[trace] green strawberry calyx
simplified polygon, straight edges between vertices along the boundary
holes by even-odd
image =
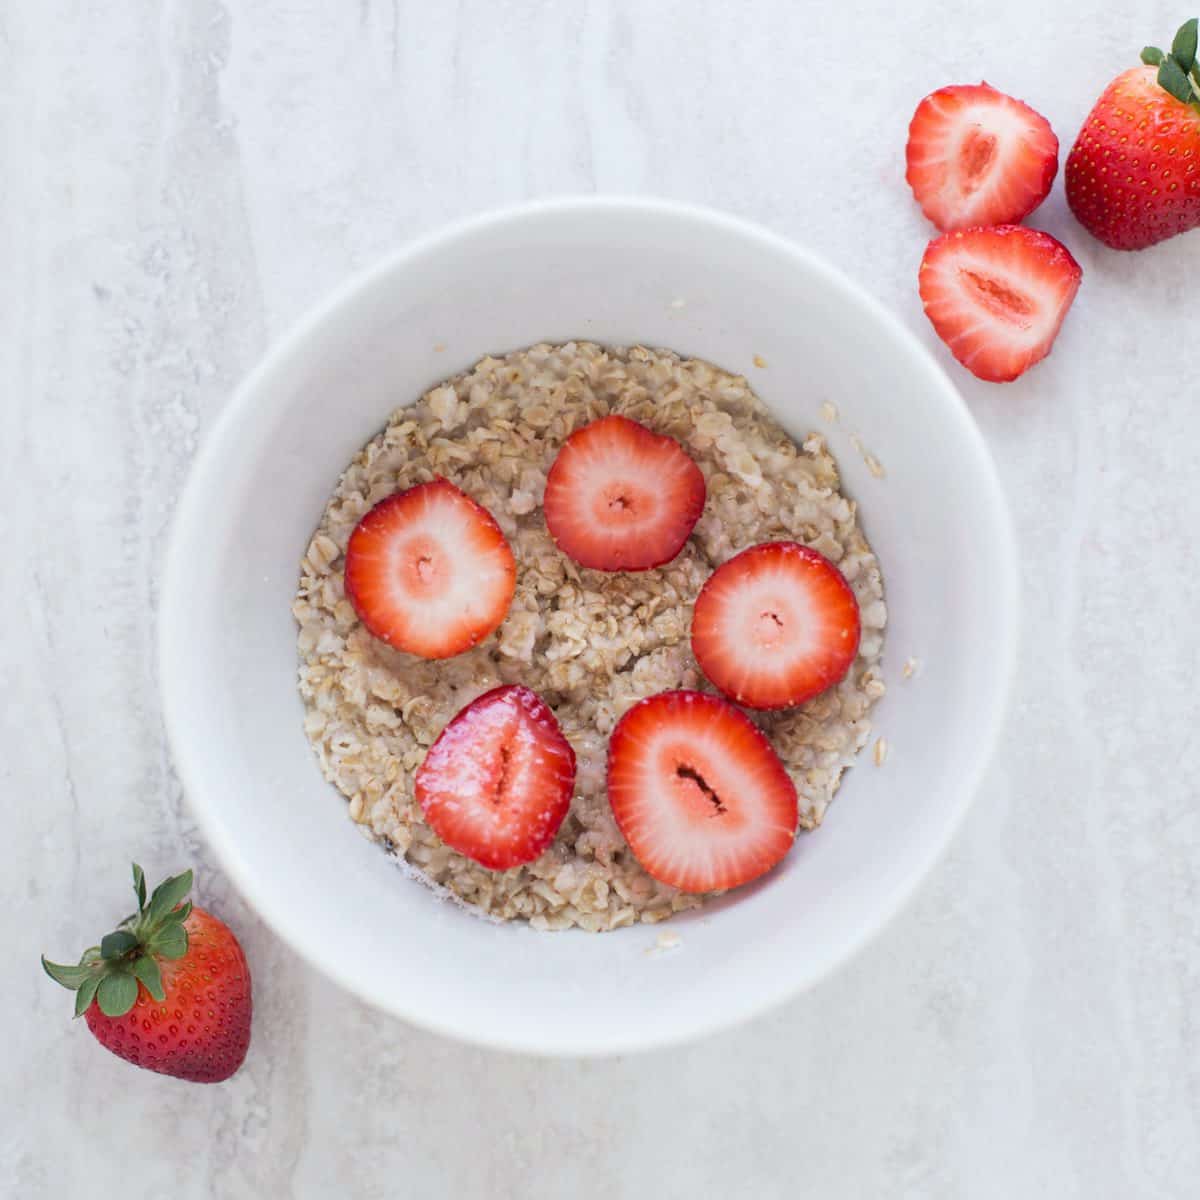
[[[1200,114],[1200,64],[1197,60],[1198,18],[1192,18],[1185,22],[1176,33],[1170,51],[1165,53],[1157,47],[1147,46],[1141,51],[1141,58],[1144,63],[1158,68],[1157,80],[1159,85],[1176,99],[1190,106]]]
[[[133,863],[133,882],[138,904],[137,912],[123,919],[115,930],[105,935],[99,945],[85,950],[77,965],[55,964],[42,957],[43,968],[50,977],[76,994],[75,1017],[83,1015],[95,1000],[104,1016],[119,1017],[131,1011],[137,999],[140,982],[156,1002],[166,998],[158,960],[182,958],[188,951],[188,935],[184,925],[193,905],[185,899],[193,884],[192,870],[165,879],[147,899],[145,879],[141,866]]]

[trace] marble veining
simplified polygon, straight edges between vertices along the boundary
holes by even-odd
[[[1074,225],[1057,190],[1034,222],[1066,240],[1084,267],[1084,286],[1052,357],[1016,385],[989,388],[950,368],[999,463],[1020,538],[1025,614],[1018,683],[999,754],[954,847],[903,914],[838,976],[761,1021],[685,1050],[606,1062],[548,1062],[490,1054],[429,1036],[361,1006],[281,947],[229,887],[183,805],[162,733],[155,681],[154,614],[167,525],[197,443],[231,389],[271,340],[336,283],[409,237],[485,207],[568,190],[656,194],[722,206],[812,244],[869,286],[948,363],[916,304],[915,267],[929,232],[902,184],[903,133],[917,98],[939,84],[985,78],[1043,110],[1067,145],[1104,82],[1188,15],[1160,0],[1143,2],[1134,22],[1091,0],[1068,7],[1014,0],[1003,7],[696,0],[163,0],[104,5],[46,0],[0,10],[1,481],[6,517],[0,583],[0,776],[9,824],[0,890],[0,939],[9,963],[3,1006],[0,1191],[18,1198],[88,1193],[136,1196],[561,1196],[718,1195],[1095,1200],[1194,1196],[1200,1174],[1200,810],[1196,809],[1200,487],[1192,340],[1200,233],[1130,256],[1105,251]],[[154,873],[193,863],[203,897],[242,932],[256,975],[256,1026],[248,1065],[229,1085],[202,1090],[131,1070],[93,1045],[35,962],[41,949],[67,956],[123,910],[131,854]]]

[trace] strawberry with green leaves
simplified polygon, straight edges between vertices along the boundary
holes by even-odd
[[[1178,30],[1169,53],[1152,46],[1142,50],[1143,66],[1129,69],[1112,81],[1090,112],[1069,155],[1065,170],[1066,198],[1073,213],[1089,232],[1113,249],[1138,250],[1200,226],[1200,65],[1197,61],[1197,19],[1192,18]]]
[[[140,865],[132,865],[138,909],[95,947],[87,949],[76,966],[41,961],[49,977],[76,993],[75,1016],[83,1015],[93,1036],[109,1051],[140,1067],[196,1082],[219,1082],[233,1075],[245,1059],[249,1043],[252,1007],[250,975],[244,953],[235,936],[223,922],[186,899],[192,884],[191,870],[164,880],[147,900],[145,878]]]

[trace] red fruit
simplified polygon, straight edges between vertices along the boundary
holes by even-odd
[[[165,880],[146,903],[144,875],[136,863],[133,869],[139,911],[102,940],[100,947],[87,950],[77,966],[41,962],[50,976],[76,993],[76,1015],[84,1015],[90,1032],[106,1049],[139,1067],[199,1083],[219,1082],[233,1075],[244,1061],[249,1044],[252,1010],[251,979],[245,956],[235,934],[218,918],[184,900],[193,880],[191,870]]]
[[[767,872],[785,856],[793,843],[798,819],[797,792],[778,757],[761,731],[740,711],[717,696],[687,690],[660,693],[639,702],[620,719],[610,738],[607,779],[608,795],[616,822],[638,861],[653,878],[688,892],[710,892],[740,886]]]
[[[1200,103],[1183,103],[1158,84],[1154,67],[1142,66],[1125,71],[1109,84],[1087,117],[1065,164],[1066,200],[1077,219],[1089,232],[1113,249],[1138,250],[1200,225]]]
[[[919,271],[919,289],[927,316],[956,359],[979,378],[995,382],[1011,381],[1047,355],[1078,289],[1083,271],[1066,248],[1049,234],[1019,226],[1011,225],[958,231],[934,239],[926,249]]]
[[[669,562],[679,553],[703,510],[706,488],[703,473],[674,439],[656,434],[629,418],[613,415],[592,423],[572,434],[563,444],[548,475],[544,498],[545,519],[550,533],[561,550],[583,566],[604,570],[640,571]]]
[[[516,586],[516,564],[507,540],[491,514],[449,481],[440,478],[384,498],[362,517],[352,533],[346,553],[344,578],[346,593],[363,624],[375,636],[395,648],[430,659],[448,658],[471,648],[496,629],[506,617]]]
[[[910,123],[906,154],[906,178],[924,214],[943,232],[968,226],[1017,223],[1039,206],[1050,192],[1058,167],[1058,141],[1046,119],[1025,104],[983,83],[943,87],[921,100]]]
[[[415,792],[430,827],[449,846],[488,869],[503,870],[537,859],[553,840],[569,808],[575,777],[575,755],[548,706],[530,689],[515,684],[492,689],[462,709],[442,731],[415,775]]]
[[[699,665],[711,682],[734,701],[758,709],[775,709],[801,704],[836,684],[847,674],[857,652],[860,635],[860,615],[855,595],[835,565],[818,552],[794,541],[759,544],[732,557],[709,577],[695,600],[691,632],[692,648]]]

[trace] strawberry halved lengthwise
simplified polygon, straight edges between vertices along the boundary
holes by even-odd
[[[444,728],[415,775],[415,794],[429,825],[446,844],[488,869],[505,870],[537,859],[552,842],[569,808],[575,780],[575,756],[551,710],[535,692],[517,684],[491,690],[463,708]]]
[[[607,778],[608,796],[616,822],[636,858],[652,877],[684,891],[696,893],[725,890],[750,882],[770,870],[786,855],[794,841],[798,819],[797,790],[766,737],[743,712],[718,696],[682,689],[650,696],[626,711],[610,737]]]
[[[1018,223],[1040,205],[1050,192],[1058,167],[1058,140],[1047,120],[1026,104],[983,83],[943,87],[923,99],[912,117],[906,149],[906,178],[925,216],[943,231],[975,226]]]
[[[439,478],[384,498],[361,518],[348,541],[344,573],[346,595],[369,632],[397,649],[433,660],[454,656],[479,643],[501,624],[509,609],[516,587],[516,563],[506,538],[491,514],[448,480]]]
[[[924,253],[919,272],[919,289],[927,316],[956,359],[976,376],[990,382],[1011,382],[1048,354],[1079,287],[1083,271],[1064,245],[1048,234],[1017,225],[956,230],[933,240]]]
[[[559,549],[584,567],[612,571],[639,571],[662,565],[677,557],[702,512],[707,492],[703,472],[673,438],[658,434],[625,416],[610,415],[579,429],[564,442],[548,474],[543,502],[546,524]]]

